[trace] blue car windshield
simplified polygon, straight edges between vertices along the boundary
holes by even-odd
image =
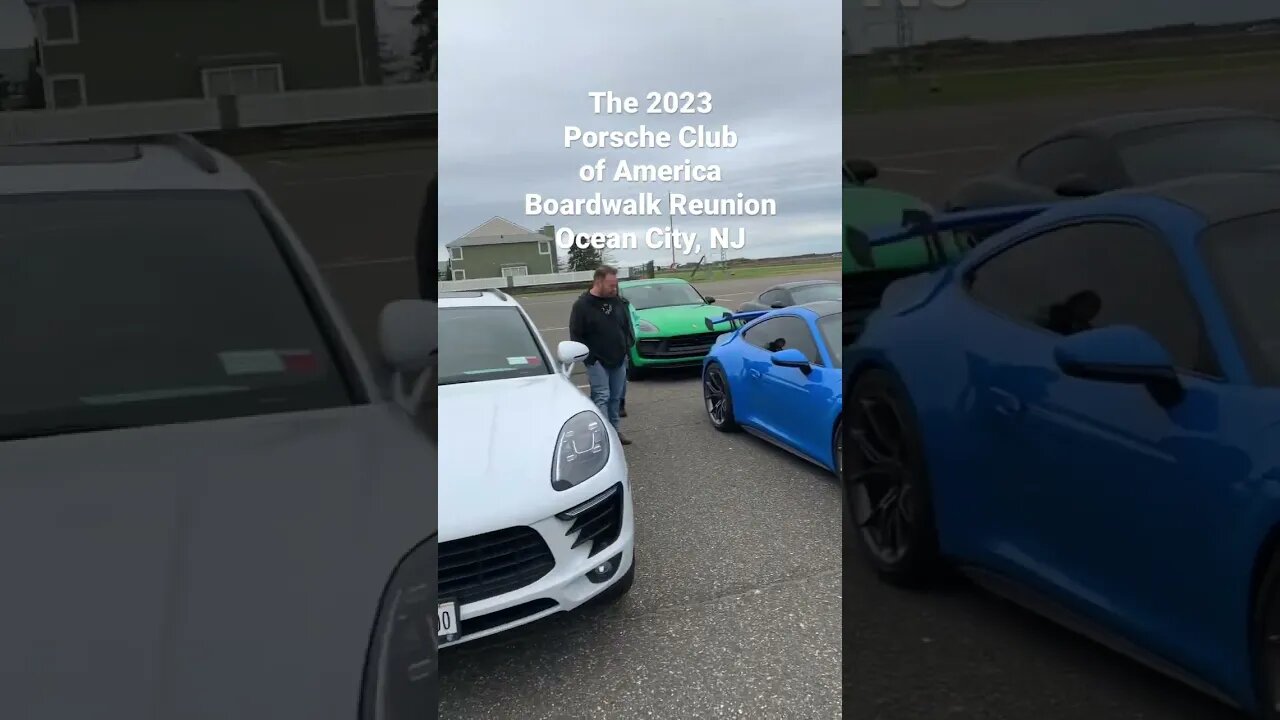
[[[1274,291],[1275,278],[1280,272],[1280,212],[1271,212],[1217,224],[1205,231],[1201,240],[1202,251],[1216,286],[1227,307],[1236,337],[1255,384],[1280,387],[1280,294]]]

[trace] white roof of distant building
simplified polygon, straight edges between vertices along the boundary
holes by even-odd
[[[546,242],[550,240],[547,236],[532,231],[502,218],[496,216],[472,230],[462,237],[447,243],[447,247],[467,247],[488,245],[515,244],[541,241]]]

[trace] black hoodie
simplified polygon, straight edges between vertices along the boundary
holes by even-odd
[[[437,180],[434,176],[430,182],[421,210],[415,246],[416,263],[420,295],[422,299],[438,300],[439,267],[437,257],[438,250],[437,241]]]
[[[585,344],[591,352],[584,364],[592,365],[598,361],[608,368],[618,368],[625,360],[634,340],[628,304],[622,297],[605,298],[595,296],[588,291],[581,294],[572,307],[569,322],[569,334],[571,340]]]

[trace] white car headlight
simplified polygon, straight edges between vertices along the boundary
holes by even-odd
[[[552,468],[551,483],[555,490],[560,491],[570,489],[599,473],[609,461],[610,445],[608,433],[601,415],[592,411],[582,411],[569,419],[560,430]]]
[[[435,688],[436,681],[437,634],[432,618],[436,579],[435,542],[423,542],[408,554],[396,569],[384,593],[367,661],[360,717],[364,720],[418,720],[434,716],[437,703]]]
[[[659,331],[658,327],[649,321],[641,319],[637,321],[637,327],[641,332],[652,333],[660,332]]]

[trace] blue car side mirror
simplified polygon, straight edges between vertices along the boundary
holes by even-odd
[[[778,351],[772,354],[771,358],[772,364],[782,367],[798,368],[807,375],[811,370],[811,365],[808,359],[800,350],[793,348],[787,348]]]
[[[1175,405],[1182,399],[1185,391],[1179,379],[1171,357],[1165,348],[1147,332],[1132,326],[1112,326],[1075,333],[1062,339],[1055,349],[1055,360],[1061,370],[1069,376],[1096,381],[1145,385],[1156,400],[1164,407]]]

